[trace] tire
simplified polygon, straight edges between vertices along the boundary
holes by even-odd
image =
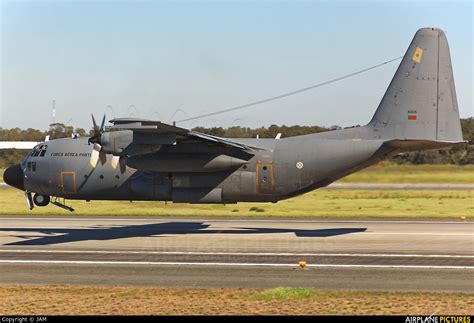
[[[46,206],[48,205],[50,201],[50,197],[45,195],[38,194],[34,194],[33,199],[34,204],[37,206],[41,207]]]

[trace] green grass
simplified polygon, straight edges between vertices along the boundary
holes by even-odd
[[[93,286],[69,285],[11,285],[3,284],[0,289],[0,314],[5,315],[17,316],[26,314],[30,315],[266,315],[404,315],[429,315],[434,314],[467,315],[473,312],[474,297],[472,293],[426,292],[400,292],[352,291],[348,290],[334,291],[315,290],[304,288],[276,288],[267,290],[218,288],[167,288],[145,287]]]
[[[450,183],[465,184],[474,184],[474,165],[467,165],[463,166],[453,165],[399,165],[387,162],[384,162],[360,171],[342,179],[338,182],[347,183],[365,182],[368,183],[417,183],[421,184],[428,183],[442,183],[446,184]]]
[[[127,290],[116,293],[115,295],[120,298],[132,298],[137,297],[138,291],[139,290],[133,289],[129,290]]]
[[[319,294],[316,290],[309,288],[295,288],[277,287],[279,288],[268,289],[250,294],[244,296],[245,299],[252,300],[266,301],[277,300],[279,301],[284,300],[299,300],[306,299],[317,296]]]
[[[317,190],[298,197],[276,203],[242,203],[226,205],[178,204],[158,202],[98,201],[84,202],[86,201],[66,201],[77,210],[73,214],[77,215],[144,216],[175,216],[186,217],[191,216],[206,217],[227,216],[238,217],[325,217],[329,218],[346,217],[370,217],[374,218],[383,217],[394,218],[398,217],[409,218],[459,218],[463,216],[470,218],[474,218],[474,191],[466,190],[446,191],[440,190]],[[67,215],[71,213],[52,205],[45,207],[37,207],[32,211],[27,209],[23,192],[13,189],[0,189],[0,214]]]

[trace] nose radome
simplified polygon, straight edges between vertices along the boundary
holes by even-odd
[[[9,185],[24,191],[24,185],[23,172],[20,164],[18,164],[7,168],[4,173],[3,176],[4,181]]]

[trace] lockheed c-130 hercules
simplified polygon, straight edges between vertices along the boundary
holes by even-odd
[[[58,202],[58,198],[77,200],[152,200],[195,203],[275,202],[323,187],[343,177],[402,152],[419,150],[448,148],[455,144],[463,142],[448,43],[444,32],[436,28],[424,28],[417,31],[373,117],[367,125],[307,135],[277,139],[240,139],[221,138],[150,120],[127,118],[111,119],[112,126],[104,127],[105,115],[99,127],[94,120],[94,134],[89,138],[65,138],[40,142],[22,162],[5,170],[4,179],[6,183],[25,192],[30,210],[34,205],[45,206],[50,202],[67,209],[71,208]]]

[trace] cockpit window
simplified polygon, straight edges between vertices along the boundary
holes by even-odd
[[[30,156],[35,157],[41,157],[45,156],[45,154],[47,149],[47,145],[39,145],[35,147],[34,147],[30,155]]]
[[[38,150],[39,146],[40,145],[38,145],[34,147],[30,153],[30,156],[34,156],[35,152]]]
[[[43,157],[45,154],[47,149],[47,145],[43,145],[41,148],[40,155],[40,157]]]

